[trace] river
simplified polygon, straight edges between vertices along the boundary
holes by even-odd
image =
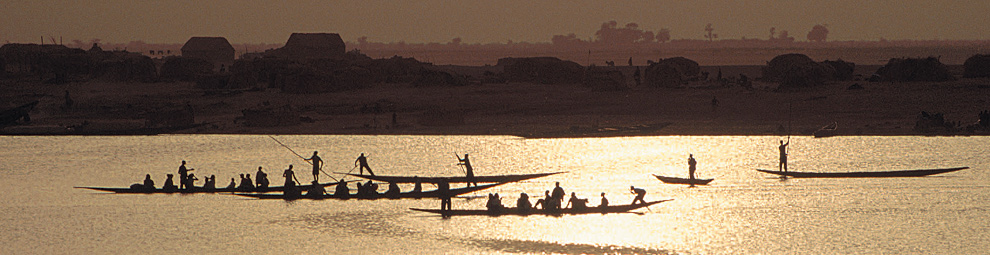
[[[298,135],[273,137],[306,157],[318,149],[328,172],[351,172],[356,157],[364,152],[376,174],[432,176],[463,175],[454,155],[469,153],[477,175],[488,175],[567,171],[563,174],[504,185],[467,195],[478,199],[454,198],[454,209],[484,209],[486,193],[499,192],[505,205],[514,205],[521,191],[530,194],[533,201],[556,183],[597,205],[603,191],[613,205],[631,202],[630,185],[647,189],[646,200],[674,199],[630,214],[563,216],[442,217],[408,210],[412,208],[439,208],[439,200],[257,200],[222,194],[114,194],[73,188],[77,186],[128,187],[150,173],[158,185],[185,160],[197,176],[216,175],[220,187],[241,173],[254,173],[262,165],[273,183],[282,183],[281,171],[293,163],[302,182],[311,181],[308,165],[267,135],[162,135],[158,136],[0,136],[0,192],[6,196],[0,206],[0,254],[172,254],[239,253],[262,254],[479,254],[553,253],[724,254],[899,254],[912,253],[977,254],[990,247],[990,156],[990,137],[792,137],[789,145],[791,171],[873,171],[968,166],[972,169],[920,178],[854,179],[780,179],[758,172],[756,168],[776,169],[778,136],[681,136],[555,139],[526,139],[508,136],[346,136]],[[663,184],[650,174],[686,177],[688,153],[698,160],[698,177],[716,179],[708,186],[693,187]]]

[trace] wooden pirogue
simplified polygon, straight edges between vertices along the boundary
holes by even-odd
[[[884,171],[866,172],[805,172],[783,171],[779,171],[760,169],[756,170],[761,172],[789,177],[800,178],[874,178],[897,177],[919,177],[968,169],[970,167],[956,167],[952,168],[927,169],[909,170]]]
[[[551,173],[523,174],[509,175],[475,176],[470,180],[465,176],[443,177],[430,177],[408,176],[367,175],[343,173],[353,176],[382,182],[395,183],[438,183],[445,180],[449,183],[463,183],[467,182],[484,183],[499,183],[514,182],[553,175],[566,172],[553,172]]]
[[[617,205],[612,205],[604,207],[587,207],[578,209],[572,208],[567,208],[556,210],[551,210],[531,209],[523,211],[509,207],[492,211],[485,209],[463,209],[443,211],[439,209],[432,209],[410,208],[411,210],[430,213],[439,214],[443,216],[481,216],[486,215],[490,216],[513,215],[521,216],[538,215],[549,215],[553,216],[558,215],[595,214],[624,213],[633,210],[646,207],[660,203],[673,200],[674,199],[666,199],[637,204]]]

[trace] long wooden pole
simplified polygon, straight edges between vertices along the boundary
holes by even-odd
[[[280,145],[287,149],[291,152],[298,157],[311,165],[313,165],[313,163],[309,161],[304,157],[299,154],[291,148],[286,145],[275,138],[271,135],[269,135],[269,137]],[[329,174],[327,173],[322,169],[323,165],[320,165],[320,167],[319,171],[323,173],[327,176],[335,180],[336,181],[340,181],[335,178]],[[298,184],[298,179],[297,182]]]

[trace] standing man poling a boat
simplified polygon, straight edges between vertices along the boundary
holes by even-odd
[[[367,161],[367,157],[362,152],[358,158],[357,158],[355,162],[355,166],[359,166],[359,173],[362,174],[364,169],[367,169],[370,175],[374,176],[375,175],[372,171]]]
[[[473,183],[476,188],[478,185],[476,181],[474,181],[474,175],[473,168],[470,162],[468,154],[464,154],[464,158],[458,157],[460,156],[457,157],[459,161],[458,165],[462,165],[465,166],[466,175],[467,179],[467,186],[470,187],[472,183]],[[454,155],[457,156],[457,154]]]
[[[636,196],[632,202],[633,206],[638,201],[644,204],[646,203],[644,199],[646,192],[645,190],[641,188],[637,188],[633,186],[631,186],[631,191],[636,194]]]
[[[187,189],[186,184],[188,176],[188,172],[195,170],[192,168],[186,168],[186,161],[182,159],[180,167],[178,168],[178,172],[180,179],[179,178],[180,189]]]
[[[788,168],[787,167],[787,147],[789,144],[789,140],[786,144],[782,139],[778,148],[779,150],[779,171],[783,171],[786,172]]]
[[[318,156],[318,151],[314,151],[313,155],[309,158],[303,160],[310,161],[313,167],[312,173],[314,178],[315,179],[313,180],[318,182],[319,174],[321,170],[323,163],[322,159]]]

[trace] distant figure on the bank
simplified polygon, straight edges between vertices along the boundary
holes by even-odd
[[[269,186],[269,181],[267,177],[267,173],[263,172],[261,166],[259,166],[257,171],[256,174],[256,185],[258,189],[267,189]]]
[[[633,66],[633,61],[631,56],[628,60],[628,64],[629,66]]]
[[[391,127],[393,127],[393,128],[397,126],[397,113],[393,112],[392,114]]]
[[[186,167],[186,161],[184,160],[180,162],[182,163],[178,169],[180,189],[184,189],[188,188],[185,185],[186,181],[188,177],[189,171],[193,171],[194,169]]]
[[[786,144],[782,139],[778,148],[779,150],[779,171],[783,171],[785,172],[788,170],[787,165],[787,147],[789,144],[789,140]]]
[[[71,109],[74,103],[75,102],[71,99],[70,94],[68,90],[65,90],[64,103],[64,109],[68,110]]]
[[[308,159],[304,159],[307,161],[311,161],[311,162],[313,166],[313,170],[312,172],[314,180],[318,182],[319,176],[323,163],[322,159],[318,156],[318,152],[314,151],[312,156]]]
[[[689,154],[688,162],[689,166],[689,178],[691,181],[691,185],[694,185],[693,182],[696,178],[695,179],[695,174],[697,162],[693,156],[693,154]]]
[[[473,168],[470,162],[468,154],[464,154],[464,158],[458,157],[459,162],[458,165],[462,165],[465,167],[467,182],[467,186],[470,187],[472,183],[477,187],[478,185],[476,181],[474,179],[474,175]],[[456,153],[455,156],[457,156]]]
[[[356,160],[354,165],[359,166],[359,174],[363,174],[363,170],[366,169],[370,173],[368,174],[373,176],[375,175],[369,165],[367,161],[367,157],[362,152],[359,157]]]
[[[291,187],[295,187],[296,182],[293,180],[295,179],[294,172],[292,169],[294,165],[289,165],[288,169],[284,170],[283,175],[285,179],[285,181],[284,186],[287,188]]]
[[[642,77],[641,71],[639,67],[636,67],[636,69],[633,76],[634,76],[634,78],[636,86],[637,86],[641,85]]]
[[[637,200],[641,203],[646,203],[644,199],[646,192],[645,190],[641,188],[637,188],[633,186],[632,185],[630,189],[634,194],[635,192],[636,196],[632,202],[631,204],[636,204]]]

